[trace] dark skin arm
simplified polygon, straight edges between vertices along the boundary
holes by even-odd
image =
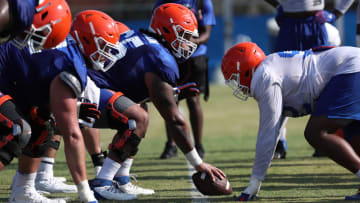
[[[0,33],[2,33],[7,30],[9,29],[11,22],[10,24],[10,19],[9,8],[8,1],[6,0],[0,0]]]
[[[196,44],[200,45],[201,44],[207,43],[208,39],[209,40],[211,34],[212,26],[210,25],[206,25],[208,26],[204,26],[205,28],[204,32],[201,33],[198,38],[193,38],[192,36],[191,41],[194,42]]]
[[[153,103],[161,115],[172,132],[172,134],[176,143],[182,151],[185,154],[192,150],[194,147],[190,139],[190,133],[189,126],[183,116],[179,111],[173,96],[173,91],[171,86],[154,73],[149,72],[145,74],[145,83],[148,89],[150,99]],[[215,180],[215,175],[221,179],[227,176],[219,169],[207,163],[203,162],[199,166],[194,166],[197,171],[205,172],[211,175],[212,179]]]

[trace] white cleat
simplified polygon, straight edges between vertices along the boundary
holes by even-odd
[[[57,178],[51,177],[49,177],[45,179],[36,179],[35,184],[36,190],[52,193],[77,193],[77,187],[74,185],[69,185],[61,181],[60,182]]]
[[[151,189],[142,188],[142,187],[136,185],[131,183],[132,182],[129,182],[123,185],[118,185],[119,189],[124,193],[138,195],[151,195],[155,193],[155,191]]]
[[[56,177],[54,176],[53,178],[60,182],[65,182],[68,180],[64,177]]]
[[[9,203],[65,203],[67,202],[63,199],[50,199],[45,197],[41,195],[36,191],[34,187],[28,186],[24,186],[20,187],[15,187],[13,188],[9,199]]]
[[[137,196],[133,194],[128,194],[124,193],[118,188],[118,184],[108,180],[96,179],[92,181],[91,181],[90,185],[95,194],[95,197],[98,199],[115,200],[133,200],[137,199]]]

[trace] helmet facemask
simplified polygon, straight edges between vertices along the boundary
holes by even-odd
[[[173,54],[178,58],[182,58],[187,59],[193,54],[197,47],[197,44],[194,43],[189,40],[193,35],[196,35],[196,32],[192,32],[183,28],[181,25],[173,25],[172,27],[176,37],[176,39],[170,43],[171,47],[173,50]]]
[[[93,36],[93,40],[95,44],[97,50],[91,53],[90,53],[88,57],[92,63],[94,69],[98,71],[99,70],[105,72],[107,71],[115,64],[119,57],[117,56],[120,54],[119,41],[115,44],[109,42],[102,37],[96,37],[96,35],[94,27],[92,23],[90,21],[89,25]],[[78,34],[76,30],[75,33],[78,43],[79,41],[79,46],[83,53],[86,53],[83,45],[82,44]]]
[[[241,84],[240,81],[240,72],[237,72],[238,73],[233,73],[225,82],[225,84],[229,86],[233,91],[233,95],[237,98],[241,100],[246,101],[248,98],[250,94],[250,88],[247,86]],[[239,71],[240,69],[240,64],[241,63],[237,62],[237,70]],[[254,68],[251,69],[253,75],[255,68]]]
[[[52,31],[52,28],[50,24],[47,24],[43,26],[38,28],[35,28],[33,24],[29,30],[25,30],[24,33],[25,37],[17,37],[15,38],[11,41],[13,45],[17,47],[18,49],[22,49],[27,45],[35,50],[42,50],[45,43]],[[57,21],[59,22],[62,20],[60,19]],[[56,23],[58,22],[53,22]]]

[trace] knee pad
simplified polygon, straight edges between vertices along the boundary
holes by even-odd
[[[24,154],[29,156],[35,158],[43,156],[48,147],[52,147],[56,149],[58,149],[60,143],[56,141],[51,141],[52,137],[55,133],[55,122],[50,113],[44,114],[40,116],[38,112],[38,108],[34,106],[31,110],[30,115],[30,123],[32,131],[32,135],[30,140],[23,150]]]
[[[128,129],[133,130],[136,128],[136,124],[133,120],[129,122],[129,120],[127,116],[121,113],[120,112],[121,107],[123,106],[119,98],[124,94],[120,92],[117,92],[110,98],[106,106],[108,117],[108,124],[110,128],[122,131]],[[125,104],[126,107],[129,104]]]
[[[31,130],[29,124],[23,119],[21,117],[18,113],[15,105],[12,101],[11,97],[7,95],[2,95],[0,98],[0,148],[4,147],[7,143],[13,140],[19,143],[20,147],[24,147],[29,141],[31,136]]]
[[[139,145],[142,138],[141,138],[137,135],[131,131],[130,130],[126,132],[120,137],[120,138],[115,141],[113,141],[113,143],[109,145],[109,150],[111,150],[115,152],[120,160],[123,161],[129,157],[130,156],[135,156],[138,150],[138,145]]]
[[[16,141],[10,141],[9,143],[2,148],[0,150],[0,160],[5,166],[9,164],[10,164],[13,159],[13,158],[18,157],[21,151],[20,146]]]

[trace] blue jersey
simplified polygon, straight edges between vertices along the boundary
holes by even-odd
[[[100,72],[93,70],[87,70],[90,77],[95,81],[96,85],[102,88],[107,88],[116,91],[121,91],[128,97],[135,102],[139,102],[148,97],[148,90],[145,83],[145,73],[150,72],[154,73],[160,77],[160,78],[174,87],[179,76],[178,67],[176,61],[167,48],[162,45],[155,39],[139,31],[130,30],[120,36],[120,47],[122,54],[122,58],[117,61],[111,69],[106,72]]]
[[[203,2],[202,8],[198,11],[199,9],[197,4],[197,0],[157,0],[154,7],[153,6],[153,10],[162,4],[167,3],[174,3],[181,4],[188,8],[192,10],[196,17],[198,22],[199,29],[200,35],[202,30],[202,28],[201,27],[210,25],[214,26],[216,23],[213,7],[211,0],[202,0]],[[207,45],[205,44],[200,44],[197,49],[193,54],[191,57],[196,57],[201,55],[205,55],[207,51]]]
[[[56,48],[34,53],[27,47],[21,50],[18,49],[10,43],[0,45],[0,91],[13,97],[16,103],[19,107],[24,109],[31,105],[36,105],[41,106],[49,103],[49,91],[51,81],[61,72],[66,71],[76,76],[81,83],[83,90],[86,85],[87,72],[84,60],[81,53],[77,47],[76,43],[70,36]]]
[[[12,30],[9,31],[12,36],[13,37],[28,28],[29,28],[33,21],[33,17],[35,13],[36,2],[38,2],[35,0],[8,0],[9,6],[9,12],[12,16],[13,22]]]

